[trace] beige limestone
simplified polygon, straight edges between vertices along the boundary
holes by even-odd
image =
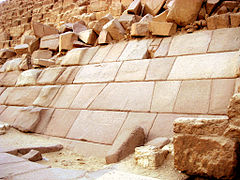
[[[85,43],[90,45],[94,45],[96,41],[97,37],[96,33],[91,29],[83,31],[82,30],[79,34],[78,32],[79,38],[79,39],[83,41]]]
[[[81,68],[76,76],[74,82],[72,83],[77,83],[96,82],[110,82],[114,80],[119,68],[121,64],[121,62],[115,62],[111,63],[106,63],[94,65],[89,65],[81,67]]]
[[[78,140],[82,140],[99,143],[104,144],[112,144],[117,136],[118,133],[128,113],[124,112],[120,112],[102,111],[88,111],[82,110],[72,126],[67,136],[67,138],[75,139]]]
[[[127,9],[127,11],[130,15],[131,14],[139,15],[139,14],[141,10],[141,0],[134,0],[129,6]]]
[[[150,109],[151,100],[154,84],[153,82],[134,82],[130,83],[111,83],[107,85],[105,89],[101,92],[93,102],[89,108],[90,109],[98,109],[121,110],[142,111],[149,111]]]
[[[90,64],[97,63],[102,63],[105,59],[105,58],[113,46],[114,45],[107,45],[105,46],[101,46],[93,57],[90,62]]]
[[[112,48],[111,49],[106,56],[104,60],[104,62],[108,62],[117,61],[120,56],[124,50],[128,43],[127,41],[123,41],[113,44]]]
[[[42,85],[49,84],[55,84],[56,81],[64,71],[67,68],[63,67],[57,67],[53,68],[47,68],[43,70],[37,80],[38,85],[39,84],[44,84]]]
[[[14,122],[19,115],[20,111],[24,108],[22,107],[9,106],[3,111],[5,112],[2,112],[0,116],[0,120],[1,122],[5,122],[11,125],[13,125]]]
[[[0,100],[0,104],[5,104],[5,103],[7,99],[7,98],[12,91],[13,91],[14,87],[9,87],[5,89],[4,92],[1,93]]]
[[[41,37],[53,34],[58,34],[58,30],[53,27],[46,25],[36,22],[32,22],[32,26],[34,34],[36,37],[40,37],[41,39]]]
[[[145,13],[148,13],[154,16],[158,14],[160,10],[163,6],[165,4],[166,0],[160,0],[158,1],[154,0],[146,0],[144,9]]]
[[[53,86],[46,86],[42,87],[42,88],[38,96],[33,103],[33,105],[38,106],[48,107],[51,103],[56,95],[60,88],[60,86],[56,86],[57,85]]]
[[[125,30],[124,29],[117,19],[112,19],[112,20],[105,24],[102,29],[105,30],[107,30],[111,36],[114,40],[119,40],[124,39]]]
[[[15,51],[17,55],[20,55],[28,53],[29,49],[29,45],[27,44],[19,44],[21,45],[16,45],[14,48]]]
[[[72,66],[74,67],[67,67],[65,70],[56,81],[56,84],[72,84],[74,79],[80,68],[81,67],[76,67]]]
[[[5,73],[5,76],[4,74],[3,78],[0,79],[0,84],[3,86],[15,86],[17,80],[19,75],[21,74],[21,71],[13,71]]]
[[[202,53],[206,53],[211,40],[212,35],[212,31],[203,31],[201,32],[194,33],[192,34],[188,34],[176,36],[174,37],[170,46],[169,53],[167,54],[171,56],[176,55],[191,54]]]
[[[149,60],[139,60],[135,61],[127,61],[123,62],[123,63],[116,77],[116,81],[129,81],[144,80],[145,78],[147,69],[149,64]]]
[[[101,32],[104,25],[113,19],[112,15],[111,14],[107,14],[107,15],[98,20],[98,22],[94,25],[93,29],[97,34],[101,34],[99,33]]]
[[[154,53],[153,56],[155,58],[165,56],[167,56],[169,49],[171,41],[172,41],[172,37],[167,37],[169,38],[163,38],[163,41],[162,39],[161,43],[158,48]]]
[[[87,30],[87,27],[86,27],[84,22],[83,21],[79,21],[75,23],[74,23],[72,27],[73,28],[73,32],[76,33],[80,33],[82,31]]]
[[[231,27],[239,27],[240,25],[240,12],[231,14],[230,15]]]
[[[35,150],[30,150],[30,152],[20,157],[26,159],[27,160],[35,162],[38,161],[42,160],[42,156],[40,152]]]
[[[106,30],[102,30],[99,35],[98,40],[97,38],[98,44],[102,45],[100,44],[110,44],[108,43],[112,42],[112,38],[108,31]]]
[[[149,27],[148,23],[142,23],[138,22],[140,23],[133,23],[131,27],[131,36],[148,36],[149,34]]]
[[[172,80],[183,79],[198,79],[219,78],[230,78],[237,77],[238,71],[238,63],[236,58],[234,58],[236,54],[235,52],[228,52],[224,53],[220,53],[208,54],[200,55],[182,56],[177,58],[169,75],[168,79]]]
[[[37,66],[38,68],[38,66],[49,67],[55,65],[55,61],[48,59],[32,59],[31,63],[32,63],[33,66]]]
[[[32,85],[36,85],[38,76],[39,76],[42,71],[41,69],[28,69],[30,70],[23,71],[19,76],[17,81],[16,86],[21,86]]]
[[[9,49],[0,49],[0,58],[6,58],[7,59],[15,56],[16,54],[13,50]]]
[[[59,38],[59,52],[61,52],[63,50],[69,50],[73,49],[73,42],[78,39],[78,37],[75,33],[71,32],[67,32],[62,34],[61,34]]]
[[[152,33],[152,35],[165,36],[170,36],[176,33],[177,29],[177,25],[175,23],[163,22],[151,21],[149,24],[149,28]]]
[[[124,28],[124,29],[128,31],[130,30],[133,23],[137,22],[137,20],[136,15],[130,14],[122,14],[118,20]]]
[[[181,82],[179,81],[164,81],[162,82],[156,82],[156,84],[154,89],[153,100],[152,98],[151,112],[173,112],[174,107],[178,93],[180,88]]]
[[[166,10],[160,14],[153,17],[153,21],[162,22],[167,22],[167,20],[166,19],[169,11],[167,10]]]
[[[207,23],[207,26],[209,30],[211,30],[223,28],[229,28],[230,26],[230,18],[229,14],[222,14],[220,15],[215,15],[211,16],[206,19]]]
[[[149,140],[146,144],[145,142],[145,146],[152,145],[150,146],[154,146],[160,149],[161,149],[165,146],[171,142],[171,140],[169,138],[165,137],[159,137],[154,139],[150,141]]]
[[[54,35],[45,36],[41,38],[40,44],[40,48],[43,49],[48,49],[52,50],[57,51],[59,46],[59,34],[52,34]]]
[[[32,59],[50,59],[52,56],[52,52],[48,50],[36,50],[38,51],[34,51],[32,55]]]
[[[8,61],[4,64],[5,70],[5,71],[9,72],[10,71],[15,71],[19,70],[19,66],[22,60],[21,58],[17,58],[17,59],[10,60]]]

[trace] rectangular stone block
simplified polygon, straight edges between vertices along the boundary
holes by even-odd
[[[0,121],[5,122],[11,125],[13,125],[13,124],[17,117],[19,113],[23,108],[24,107],[19,107],[9,106],[4,110],[5,111],[1,113],[0,117]]]
[[[149,111],[150,109],[152,95],[154,86],[154,82],[135,82],[131,83],[111,83],[107,85],[104,89],[97,97],[90,106],[89,109],[101,109],[118,110],[122,110],[143,111]]]
[[[0,114],[8,107],[4,105],[0,105]]]
[[[67,134],[72,126],[78,115],[80,111],[75,110],[57,109],[54,112],[48,125],[44,132],[44,134],[52,136],[62,137],[66,137]]]
[[[119,68],[121,64],[121,62],[114,62],[112,63],[106,63],[98,65],[94,65],[82,66],[75,78],[74,82],[72,83],[78,83],[97,82],[110,82],[114,80]]]
[[[98,63],[102,63],[105,59],[105,58],[111,49],[113,45],[109,45],[105,46],[101,46],[93,57],[91,61],[90,60],[90,64]]]
[[[177,30],[177,24],[174,23],[164,22],[151,21],[149,24],[149,28],[152,33],[152,35],[165,36],[170,36],[175,34]]]
[[[172,39],[172,37],[166,37],[168,38],[163,38],[163,39],[157,50],[155,52],[153,56],[154,56],[154,58],[165,56],[167,56],[169,49]]]
[[[154,89],[153,100],[152,98],[151,112],[173,112],[174,107],[179,90],[180,89],[181,81],[164,81],[160,82],[156,82],[156,84]]]
[[[0,96],[4,91],[5,89],[6,91],[6,87],[0,87]]]
[[[199,32],[191,34],[179,35],[174,37],[171,43],[171,44],[168,55],[170,56],[187,54],[206,53],[210,42],[211,41],[212,31],[201,31],[203,32]]]
[[[13,71],[9,72],[6,72],[4,77],[1,79],[0,80],[0,85],[5,86],[15,86],[16,83],[19,75],[21,74],[21,71]]]
[[[175,58],[158,58],[154,59],[151,59],[148,69],[146,77],[146,80],[166,80],[175,61]]]
[[[140,60],[138,61],[127,61],[123,62],[123,63],[116,77],[116,81],[129,81],[140,80],[144,80],[145,78],[147,69],[149,64],[149,60]]]
[[[211,81],[209,80],[196,80],[194,81],[183,81],[180,88],[175,105],[174,110],[172,111],[179,113],[198,113],[207,114],[209,106],[211,87]]]
[[[236,58],[235,57],[236,53],[234,52],[226,52],[224,53],[217,53],[211,54],[197,55],[185,56],[177,57],[177,58],[169,75],[168,79],[172,80],[187,79],[199,79],[228,78],[232,78],[237,77],[238,71],[238,63]]]
[[[117,61],[120,56],[124,50],[128,43],[127,41],[122,41],[120,42],[119,42],[115,44],[113,44],[113,46],[104,59],[104,62],[108,62]]]
[[[82,140],[99,143],[106,144],[112,144],[118,133],[128,113],[122,112],[98,111],[84,111],[84,110],[80,112],[80,113],[69,132],[67,136],[67,138],[77,139],[78,140]]]
[[[11,163],[15,163],[24,161],[27,161],[19,157],[6,153],[0,153],[0,165],[5,164]]]
[[[37,80],[37,83],[40,84],[44,85],[49,84],[55,84],[56,81],[64,71],[67,68],[63,67],[56,67],[54,68],[47,68],[43,70]]]
[[[56,84],[72,84],[74,79],[75,79],[76,74],[77,74],[80,69],[80,67],[67,67],[65,70],[56,81]]]
[[[59,45],[59,34],[55,34],[53,35],[45,36],[41,38],[40,44],[40,48],[43,49],[48,49],[56,51],[58,49]]]

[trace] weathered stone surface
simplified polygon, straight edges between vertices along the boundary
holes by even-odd
[[[236,28],[222,29],[219,29],[214,31],[213,33],[212,40],[210,44],[208,52],[225,51],[233,50],[237,50],[240,49],[240,39],[235,37],[239,37],[240,35],[240,27]]]
[[[15,56],[16,54],[13,50],[9,49],[1,49],[0,52],[0,58],[6,58],[7,59]]]
[[[222,53],[208,54],[200,55],[182,56],[177,58],[169,75],[168,79],[174,80],[179,79],[198,79],[219,78],[230,78],[237,77],[238,71],[238,65],[237,60],[238,59],[234,58],[236,54],[235,52],[230,52],[228,53]],[[192,70],[195,69],[194,71]]]
[[[149,57],[148,48],[149,45],[151,40],[145,39],[143,40],[135,40],[129,41],[126,47],[122,53],[118,60],[120,61],[129,60],[143,59],[147,59]]]
[[[10,35],[6,32],[1,32],[0,35],[0,41],[5,41],[10,40]]]
[[[163,164],[163,163],[167,156],[169,152],[168,150],[162,150],[154,146],[148,145],[149,146],[144,146],[136,147],[135,150],[134,157],[136,161],[136,164],[141,167],[149,169],[156,169]]]
[[[109,151],[107,156],[105,157],[106,161],[107,164],[114,163],[115,163],[123,159],[129,155],[130,154],[134,152],[135,147],[143,145],[144,143],[145,136],[143,128],[137,126],[124,131],[116,138],[116,139],[110,151]]]
[[[177,97],[181,83],[180,81],[167,81],[163,82],[156,82],[156,83],[153,96],[152,104],[151,108],[151,112],[173,112],[174,107]]]
[[[42,106],[47,107],[49,106],[56,95],[60,88],[60,86],[45,86],[41,89],[40,93],[33,103],[33,105],[38,106]]]
[[[205,113],[205,115],[208,111],[210,94],[211,88],[210,90],[211,85],[211,81],[209,80],[196,80],[194,81],[183,81],[181,84],[180,90],[179,91],[174,109],[174,112],[183,113]]]
[[[40,44],[40,48],[43,49],[48,49],[52,50],[57,51],[59,46],[59,34],[52,34],[54,35],[45,36],[41,38]]]
[[[113,1],[110,7],[110,10],[109,10],[112,15],[115,16],[121,16],[123,11],[124,11],[124,8],[121,2],[116,1],[116,2]]]
[[[76,33],[80,33],[82,31],[87,30],[87,27],[86,27],[84,22],[83,21],[79,21],[75,23],[74,22],[72,29],[73,27],[73,32]]]
[[[41,37],[53,34],[58,34],[58,30],[56,28],[46,25],[36,22],[32,22],[32,26],[34,34],[36,37],[40,37],[41,39]]]
[[[231,121],[234,119],[239,119],[239,111],[240,113],[239,109],[240,97],[240,93],[238,93],[240,92],[236,93],[232,96],[230,100],[230,104],[228,108],[228,115]],[[240,123],[234,124],[236,123],[232,123],[235,125],[240,126]]]
[[[194,0],[196,1],[188,0],[175,0],[173,3],[172,7],[169,10],[169,12],[167,16],[167,21],[172,22],[174,22],[181,26],[185,26],[192,23],[196,20],[198,15],[201,8],[202,2],[203,4],[202,0]]]
[[[23,108],[24,107],[19,107],[9,106],[3,111],[5,112],[2,112],[0,116],[0,120],[1,122],[5,122],[11,125],[13,125],[14,122],[19,115],[19,114]]]
[[[115,44],[114,43],[111,49],[106,56],[104,60],[104,62],[108,62],[117,61],[120,56],[124,50],[128,43],[127,41],[123,41],[119,42]]]
[[[20,45],[16,45],[14,48],[15,51],[17,55],[20,55],[28,53],[29,49],[29,45],[27,44],[22,44]]]
[[[81,68],[76,76],[74,82],[72,83],[77,83],[96,82],[110,82],[114,80],[118,70],[121,64],[121,62],[115,62],[111,63],[106,63],[98,65],[90,65],[81,67]]]
[[[95,12],[104,11],[108,9],[109,7],[109,3],[108,1],[100,0],[91,0],[90,3],[90,7],[89,7],[91,11]]]
[[[17,58],[17,59],[10,60],[8,61],[4,64],[5,70],[5,71],[9,72],[10,71],[15,71],[19,70],[19,66],[22,60],[21,58]]]
[[[174,62],[175,62],[175,58],[160,58],[158,59],[152,59],[150,62],[147,73],[146,78],[146,80],[166,80],[169,74]]]
[[[54,136],[62,137],[66,137],[66,136],[73,124],[77,117],[79,113],[79,111],[74,110],[56,109],[53,114],[49,123],[44,133],[44,134]]]
[[[48,50],[36,50],[38,51],[34,51],[32,55],[32,59],[50,59],[52,56],[52,52]]]
[[[152,82],[135,82],[131,83],[112,83],[108,84],[104,90],[98,96],[91,105],[89,109],[101,109],[122,110],[143,111],[149,111],[150,109],[151,100],[153,89],[154,83]]]
[[[33,66],[38,66],[49,67],[55,65],[55,61],[48,59],[33,59],[31,62]]]
[[[202,31],[204,32],[199,32],[191,34],[188,34],[177,36],[174,37],[170,46],[169,53],[167,54],[171,56],[174,55],[193,54],[198,53],[206,53],[211,40],[212,32],[210,31]]]
[[[204,137],[188,135],[179,135],[174,137],[174,162],[175,166],[178,170],[183,171],[190,175],[197,175],[217,178],[218,179],[222,178],[231,179],[233,178],[235,170],[237,163],[237,156],[236,152],[237,148],[237,144],[235,140],[222,137]]]
[[[62,86],[60,90],[58,92],[56,96],[50,105],[50,107],[61,108],[69,108],[69,107],[73,101],[79,91],[81,87],[81,85],[65,85],[67,86]]]
[[[42,160],[42,156],[40,152],[35,150],[31,150],[30,152],[22,156],[21,157],[27,160],[35,162],[41,160]]]
[[[85,43],[87,44],[94,45],[96,41],[97,37],[96,33],[91,29],[83,31],[82,31],[79,33],[78,33],[80,40],[81,40]]]
[[[220,80],[213,80],[212,84],[212,88],[210,104],[209,111],[210,114],[227,114],[228,104],[229,106],[229,101],[233,94],[235,80],[231,79],[224,79]]]
[[[118,20],[124,28],[124,29],[128,31],[130,30],[133,23],[137,22],[137,20],[136,15],[130,14],[122,14]]]
[[[72,84],[74,79],[80,68],[81,67],[67,67],[65,71],[61,74],[59,78],[57,79],[56,84]]]
[[[105,144],[112,144],[118,133],[128,113],[124,112],[120,112],[102,111],[86,111],[84,110],[80,112],[80,113],[69,132],[67,136],[69,138],[94,142]]]
[[[71,23],[68,23],[64,24],[59,27],[59,31],[60,33],[64,33],[69,31],[73,31],[73,24]]]
[[[88,64],[97,51],[99,47],[93,47],[89,48],[77,48],[70,51],[66,55],[61,63],[61,65],[81,65]]]
[[[230,27],[230,21],[229,14],[220,14],[222,15],[217,15],[211,16],[206,19],[207,23],[207,25],[208,29],[213,30],[215,29],[226,28]]]
[[[131,27],[131,36],[148,36],[150,31],[149,32],[149,27],[148,23],[133,23]]]
[[[127,11],[129,14],[133,14],[137,15],[140,14],[141,8],[141,0],[134,0],[129,6],[127,9]]]
[[[78,39],[78,37],[75,33],[71,32],[67,32],[62,34],[61,34],[59,38],[59,52],[61,52],[63,50],[69,50],[73,49],[73,42]]]
[[[40,92],[41,88],[41,87],[36,86],[33,86],[29,87],[16,87],[11,91],[11,95],[8,95],[8,97],[5,103],[8,105],[28,106],[31,106],[34,100],[36,99]]]
[[[98,95],[104,88],[107,85],[105,84],[86,84],[84,85],[83,85],[75,98],[72,103],[70,107],[70,108],[75,109],[87,109],[88,107]]]
[[[159,47],[155,52],[153,56],[154,56],[154,58],[165,56],[168,54],[168,49],[169,51],[170,44],[172,40],[172,37],[168,37],[170,38],[163,38]]]
[[[105,30],[107,30],[111,36],[114,40],[119,40],[124,39],[125,30],[124,29],[117,19],[112,19],[112,20],[105,24],[102,29]]]
[[[106,30],[102,30],[99,35],[98,40],[97,38],[98,44],[110,44],[108,43],[112,42],[112,38],[108,31]]]
[[[8,96],[12,91],[14,88],[15,87],[9,87],[5,89],[4,92],[1,93],[0,100],[0,104],[5,104],[5,102]]]
[[[162,22],[167,22],[166,18],[167,20],[168,10],[166,10],[160,14],[153,17],[153,21]]]
[[[149,25],[149,28],[152,33],[152,35],[166,36],[170,36],[176,33],[177,27],[178,26],[174,23],[164,22],[151,21]]]
[[[113,45],[109,45],[105,46],[101,46],[98,50],[95,55],[90,62],[90,64],[95,63],[102,63],[105,59],[105,58],[111,49]]]
[[[23,71],[19,76],[17,81],[16,86],[34,85],[36,85],[38,76],[39,76],[42,71],[41,69],[31,69],[29,70]]]
[[[107,15],[103,17],[100,19],[99,20],[94,26],[93,29],[97,34],[101,34],[99,33],[101,32],[104,25],[113,19],[112,15],[111,14],[107,14]]]
[[[145,7],[144,7],[145,9],[144,10],[146,14],[148,13],[154,16],[158,14],[160,10],[163,6],[165,4],[166,0],[161,0],[157,1],[153,0],[146,0]]]
[[[4,86],[13,86],[15,85],[18,78],[18,76],[22,73],[19,71],[14,71],[10,72],[5,73],[4,77],[3,75],[3,78],[0,79],[0,84]]]
[[[131,81],[140,80],[144,80],[149,63],[149,60],[140,60],[138,61],[127,61],[123,62],[123,63],[116,77],[116,81]]]
[[[211,14],[212,10],[219,4],[220,0],[207,0],[206,7],[206,12],[207,14]]]
[[[238,13],[236,13],[230,14],[230,17],[231,27],[239,27],[240,25],[240,12]]]
[[[63,67],[56,67],[54,68],[47,68],[43,70],[37,80],[37,83],[40,84],[55,84],[56,81],[64,71],[67,68]]]
[[[151,145],[149,146],[154,146],[160,149],[164,148],[163,147],[171,142],[169,138],[163,137],[157,137],[159,138],[152,139],[152,140],[147,142],[145,145],[146,146]]]

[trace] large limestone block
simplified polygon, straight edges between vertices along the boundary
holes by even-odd
[[[44,134],[52,136],[65,137],[68,133],[74,122],[78,116],[79,112],[80,111],[72,110],[60,109],[56,109],[54,112],[48,125],[44,132]]]
[[[99,47],[93,47],[89,48],[77,48],[70,51],[66,55],[61,63],[61,65],[81,65],[88,64],[97,51]]]
[[[225,52],[227,53],[222,53],[208,54],[200,55],[182,56],[177,58],[169,75],[168,79],[174,80],[181,79],[199,79],[220,78],[232,78],[237,77],[238,71],[238,59],[234,57],[236,56],[236,52]]]
[[[0,120],[1,122],[5,122],[11,125],[13,125],[14,122],[19,115],[19,114],[23,108],[23,107],[8,106],[4,111],[5,112],[2,112],[0,116]]]
[[[118,20],[124,28],[124,29],[128,31],[130,30],[133,23],[137,22],[137,16],[132,14],[122,14]]]
[[[99,36],[97,40],[98,44],[108,44],[112,42],[112,38],[108,31],[106,30],[102,30],[99,35]]]
[[[32,59],[50,59],[52,56],[52,52],[48,50],[36,50],[38,51],[34,51],[32,55]]]
[[[94,45],[96,41],[97,37],[96,33],[91,29],[83,31],[82,30],[79,34],[78,32],[79,38],[79,39],[83,41],[85,43],[90,45]]]
[[[143,128],[136,126],[138,127],[130,128],[122,132],[116,139],[111,149],[108,153],[106,157],[105,156],[106,162],[107,164],[114,163],[118,162],[126,157],[130,154],[134,152],[135,148],[144,144],[145,136]]]
[[[103,30],[107,30],[110,34],[113,39],[115,40],[119,40],[124,39],[125,30],[124,29],[117,19],[113,19],[107,23],[103,26]]]
[[[43,70],[37,80],[37,83],[40,84],[55,84],[56,81],[64,71],[67,68],[63,67],[56,67],[54,68],[47,68]]]
[[[8,61],[4,64],[5,70],[5,71],[9,72],[10,71],[15,71],[19,70],[19,66],[22,60],[21,58],[17,58],[17,59],[10,60]]]
[[[195,1],[189,0],[175,0],[172,5],[172,6],[169,10],[168,16],[167,17],[167,21],[172,22],[174,22],[181,26],[185,26],[192,23],[196,20],[202,5],[203,1],[201,0],[193,0]]]
[[[80,68],[81,67],[67,67],[65,71],[61,74],[59,78],[57,79],[56,84],[72,84],[74,79]]]
[[[148,36],[150,31],[149,32],[149,27],[148,23],[133,23],[131,27],[131,36],[141,36],[139,37],[144,36]]]
[[[154,52],[153,57],[155,58],[160,57],[167,56],[169,49],[172,39],[172,37],[167,37],[169,38],[164,38],[161,42],[161,43],[157,50]]]
[[[111,63],[106,63],[98,65],[90,65],[81,67],[81,68],[76,76],[74,82],[72,83],[77,83],[96,82],[110,82],[114,80],[119,68],[121,64],[121,62],[115,62]]]
[[[145,8],[144,10],[146,14],[148,13],[154,16],[158,14],[160,10],[163,6],[165,4],[166,0],[157,0],[159,1],[153,0],[146,0],[145,4]]]
[[[167,22],[163,22],[151,21],[149,24],[149,28],[152,33],[152,35],[165,36],[170,36],[175,34],[177,30],[177,25],[174,23]]]
[[[0,100],[0,104],[5,104],[5,103],[7,99],[7,98],[12,91],[13,91],[14,87],[9,87],[5,89],[4,92],[1,93]]]
[[[183,81],[180,88],[175,105],[175,106],[173,111],[179,113],[204,113],[206,114],[208,112],[210,96],[211,86],[211,81],[209,80],[197,80],[193,81]]]
[[[48,107],[51,103],[56,95],[60,88],[60,86],[45,86],[41,89],[40,93],[33,103],[33,105],[38,106]]]
[[[210,30],[218,29],[223,28],[229,28],[230,26],[230,18],[229,14],[221,14],[219,15],[215,15],[211,16],[206,19],[207,23],[207,28]]]
[[[120,56],[124,50],[128,43],[127,41],[123,41],[113,44],[113,46],[106,56],[104,60],[104,62],[108,62],[117,61]]]
[[[135,40],[129,41],[126,47],[122,53],[118,60],[120,61],[129,60],[146,59],[149,57],[148,48],[151,42],[151,40],[147,39],[143,40]]]
[[[109,45],[105,46],[101,46],[96,53],[90,62],[90,64],[95,63],[101,63],[107,58],[105,58],[110,51],[113,46],[114,45]]]
[[[82,110],[72,126],[67,136],[67,138],[82,140],[99,143],[106,144],[112,144],[117,136],[118,133],[128,113],[124,112],[120,112],[102,111],[88,111]]]
[[[214,31],[213,33],[212,40],[209,47],[209,52],[224,51],[236,50],[240,49],[240,39],[238,38],[240,35],[240,27],[236,28],[220,29]]]
[[[153,99],[152,101],[151,112],[173,112],[174,107],[179,90],[180,89],[181,81],[164,81],[160,82],[156,82],[156,84],[154,90]]]
[[[127,12],[130,14],[136,14],[136,15],[140,14],[141,8],[141,0],[134,0],[129,6],[127,9]]]
[[[130,81],[141,80],[143,81],[145,77],[147,69],[149,64],[149,60],[140,60],[138,61],[127,61],[123,62],[123,63],[116,77],[116,81]]]
[[[78,36],[75,33],[71,32],[68,32],[61,34],[59,40],[59,52],[61,52],[63,50],[69,50],[73,49],[73,42],[77,40],[78,40]]]
[[[15,85],[17,81],[18,77],[21,73],[20,71],[13,71],[9,72],[5,73],[5,74],[0,80],[0,85],[5,86],[15,86]]]
[[[43,49],[48,49],[52,50],[57,51],[57,50],[59,46],[59,34],[52,34],[54,35],[45,36],[41,38],[40,44],[40,48]]]
[[[108,9],[110,4],[109,5],[109,1],[101,0],[91,0],[90,3],[89,7],[91,11],[96,12],[104,11]]]
[[[174,137],[174,165],[179,171],[183,171],[190,175],[197,175],[217,178],[218,179],[224,178],[225,179],[232,179],[234,175],[237,164],[237,143],[234,139],[230,139],[222,137],[207,137],[203,136],[183,135],[179,135]]]
[[[32,69],[24,71],[19,75],[16,85],[17,86],[21,86],[32,85],[36,85],[38,76],[39,76],[42,71],[41,69]]]
[[[101,34],[100,33],[102,30],[103,26],[111,20],[113,19],[112,15],[111,14],[107,14],[107,15],[98,20],[98,22],[94,25],[93,29],[97,34]]]
[[[36,37],[40,37],[41,39],[41,37],[53,34],[58,34],[58,30],[56,28],[46,25],[36,22],[32,22],[32,26],[34,34]]]
[[[77,95],[73,101],[70,107],[72,109],[87,109],[88,107],[94,100],[98,95],[106,86],[106,84],[84,84],[81,88]]]
[[[212,31],[203,31],[201,32],[194,33],[192,34],[188,34],[176,36],[174,37],[170,46],[169,53],[167,54],[171,56],[174,55],[193,54],[200,53],[206,53],[211,40],[212,35]]]
[[[135,82],[131,83],[110,83],[98,96],[94,101],[89,108],[92,109],[101,109],[118,110],[122,110],[143,111],[149,111],[150,109],[151,100],[152,96],[154,83],[152,82]]]

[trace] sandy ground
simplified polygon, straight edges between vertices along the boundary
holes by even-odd
[[[55,167],[69,169],[79,169],[91,171],[101,170],[102,169],[113,166],[118,170],[121,171],[140,175],[152,177],[164,180],[168,179],[169,180],[179,180],[186,179],[187,176],[181,173],[174,169],[172,153],[170,153],[162,166],[155,170],[151,170],[143,168],[136,166],[135,161],[132,154],[120,162],[112,165],[105,164],[105,159],[101,158],[93,157],[86,157],[76,153],[68,149],[64,148],[61,151],[43,154],[43,160],[37,162],[45,165],[51,165],[51,167]],[[35,134],[29,133],[22,133],[12,128],[5,134],[0,136],[0,142],[2,145],[6,144],[9,146],[20,147],[32,145],[37,145],[41,144],[42,145],[46,144],[47,145],[55,143],[60,143],[55,140],[50,140],[44,136],[43,137]],[[172,152],[172,148],[172,144],[168,144],[170,145],[164,147]]]

